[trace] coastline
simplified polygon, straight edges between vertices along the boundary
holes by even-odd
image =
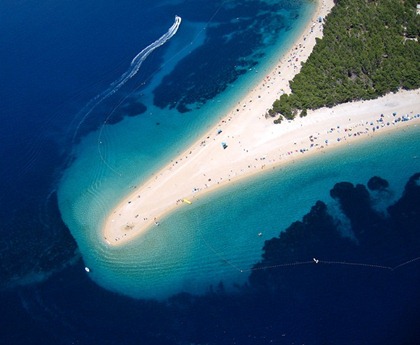
[[[317,22],[317,17],[325,17],[333,6],[333,0],[320,0],[312,18],[290,50],[277,62],[271,72],[233,109],[215,126],[205,135],[167,165],[141,186],[137,187],[115,207],[105,221],[103,229],[103,239],[108,245],[119,246],[140,235],[152,227],[159,224],[159,220],[180,207],[196,200],[211,191],[226,186],[231,182],[250,177],[265,170],[272,169],[279,166],[338,145],[349,144],[354,140],[359,140],[393,128],[405,126],[407,121],[394,122],[393,112],[408,114],[413,111],[413,107],[419,110],[419,91],[403,92],[396,95],[389,95],[377,100],[344,104],[330,109],[320,109],[316,111],[309,111],[307,117],[289,122],[285,121],[277,126],[272,123],[272,119],[265,119],[265,113],[282,92],[290,92],[288,83],[299,71],[301,62],[309,56],[315,44],[315,37],[322,37],[322,24]],[[222,146],[223,141],[228,146],[225,150]],[[271,86],[280,91],[269,90]],[[386,118],[378,117],[383,112]],[[416,118],[416,123],[420,123],[420,118]],[[372,129],[377,126],[380,131]]]

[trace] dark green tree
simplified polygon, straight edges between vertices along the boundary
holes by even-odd
[[[291,95],[283,95],[273,103],[273,112],[290,119],[300,112],[301,116],[306,116],[306,109],[315,109],[325,106],[331,107],[338,104],[355,100],[372,99],[390,92],[395,92],[400,89],[415,89],[420,87],[420,16],[416,14],[417,0],[339,0],[325,21],[323,39],[317,39],[316,46],[308,59],[302,66],[300,73],[290,82]]]

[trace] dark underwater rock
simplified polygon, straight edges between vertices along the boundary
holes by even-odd
[[[368,190],[364,185],[358,184],[355,186],[348,182],[342,182],[336,184],[330,192],[331,197],[338,201],[339,204],[342,211],[350,221],[351,223],[353,233],[355,234],[359,241],[376,241],[379,233],[381,233],[384,228],[383,219],[372,207],[371,197]]]
[[[370,190],[373,191],[380,191],[388,188],[389,186],[389,185],[388,181],[377,176],[374,176],[369,180],[367,185]]]

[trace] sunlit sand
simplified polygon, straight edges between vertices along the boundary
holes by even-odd
[[[356,140],[369,140],[371,136],[382,135],[391,130],[402,130],[407,127],[420,124],[420,91],[401,91],[396,94],[391,94],[376,100],[355,102],[308,112],[308,116],[290,121],[284,121],[279,125],[273,125],[273,118],[266,118],[265,114],[275,100],[284,92],[290,92],[288,83],[299,72],[301,61],[305,61],[314,47],[316,37],[322,37],[322,24],[317,18],[327,16],[333,5],[333,0],[322,0],[319,4],[311,21],[293,46],[273,67],[271,71],[263,76],[263,80],[217,124],[205,135],[159,171],[143,184],[133,187],[133,192],[122,200],[110,213],[105,222],[103,229],[103,239],[109,246],[121,245],[158,226],[161,219],[178,208],[188,207],[211,191],[237,181],[268,170],[277,169],[281,166],[335,147],[352,144]]]

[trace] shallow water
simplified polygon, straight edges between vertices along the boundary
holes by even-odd
[[[383,209],[399,198],[407,179],[420,168],[420,163],[417,156],[420,151],[419,128],[414,127],[402,133],[390,133],[362,142],[304,159],[295,163],[235,184],[231,187],[216,192],[162,220],[159,227],[154,227],[147,233],[126,246],[119,248],[106,248],[99,239],[96,245],[87,244],[90,254],[84,257],[89,267],[95,268],[92,277],[103,286],[132,296],[162,298],[181,291],[200,294],[222,281],[227,289],[232,288],[235,283],[244,283],[248,277],[251,266],[259,260],[264,241],[276,236],[292,222],[301,218],[317,200],[325,200],[336,215],[340,217],[334,201],[329,196],[329,191],[337,180],[366,184],[370,177],[378,175],[392,182],[390,188],[392,192],[378,207]]]
[[[364,266],[316,265],[293,266],[267,271],[283,284],[272,296],[266,291],[231,287],[246,281],[251,266],[261,259],[264,243],[309,211],[316,199],[324,200],[335,217],[344,223],[339,228],[347,235],[354,238],[348,222],[328,194],[334,184],[343,180],[364,184],[375,174],[390,181],[390,193],[372,194],[379,210],[398,198],[411,172],[419,171],[419,129],[415,128],[312,157],[218,191],[161,221],[161,225],[124,248],[106,248],[98,234],[104,216],[119,199],[202,133],[246,93],[281,47],[293,39],[292,20],[299,12],[302,26],[305,15],[297,1],[224,1],[202,0],[138,0],[89,2],[78,0],[56,2],[35,0],[13,1],[0,1],[0,158],[0,278],[0,325],[0,344],[172,344],[200,343],[217,344],[364,344],[414,344],[419,338],[418,259],[393,272]],[[134,56],[167,31],[177,14],[184,18],[178,33],[145,60],[137,75],[84,119],[83,107],[127,71]],[[408,245],[404,234],[396,233],[394,250],[376,255],[383,236],[372,235],[374,244],[347,258],[362,263],[393,266],[415,258],[418,252],[417,223],[410,230],[413,246]],[[180,94],[171,92],[171,80],[177,82],[177,92],[199,84],[185,99],[162,110],[158,104],[171,101]],[[138,297],[162,298],[183,290],[199,294],[211,290],[201,298],[180,294],[160,303]],[[319,260],[335,260],[341,250],[323,245]],[[285,243],[290,252],[314,239],[304,233],[297,243]],[[238,294],[224,294],[219,281]],[[160,86],[160,96],[155,104],[155,90]],[[87,274],[80,256],[92,270]]]
[[[277,5],[277,13],[267,12],[265,8],[251,21],[256,28],[250,29],[243,25],[241,17],[230,17],[232,9],[218,8],[211,20],[203,24],[189,23],[188,17],[184,17],[180,29],[167,44],[168,48],[162,59],[164,64],[145,85],[139,82],[142,91],[129,95],[145,105],[148,109],[139,116],[125,118],[116,124],[109,125],[119,108],[115,107],[107,111],[104,123],[99,129],[84,137],[75,149],[75,159],[65,173],[59,187],[59,203],[63,217],[76,240],[86,263],[92,270],[92,277],[104,287],[138,297],[155,297],[167,295],[179,291],[205,291],[213,281],[213,271],[219,267],[220,258],[212,263],[207,263],[207,270],[197,274],[192,268],[198,266],[205,258],[199,255],[204,249],[195,240],[197,230],[208,223],[202,218],[199,225],[190,226],[187,219],[165,222],[155,231],[142,238],[140,246],[136,241],[122,249],[107,249],[99,236],[103,219],[119,199],[144,180],[188,144],[192,142],[240,99],[278,57],[278,51],[287,49],[308,19],[313,5],[286,10]],[[162,102],[162,92],[170,92],[170,85],[179,83],[173,87],[179,92],[185,86],[182,105],[161,109],[154,104]],[[219,45],[217,49],[229,48],[228,55],[219,61],[220,56],[209,59],[208,53],[217,54],[214,45]],[[249,5],[241,9],[241,16],[250,15],[256,7]],[[223,67],[228,74],[216,74],[216,80],[211,74]],[[226,233],[226,237],[236,237],[236,231]],[[189,228],[192,232],[178,232],[179,228]],[[212,78],[203,83],[202,78],[204,74]],[[203,94],[198,95],[195,88],[203,88]],[[248,51],[237,53],[246,44]],[[190,67],[198,62],[198,71]],[[193,89],[187,89],[191,82],[195,85]],[[238,45],[232,44],[232,40],[238,40]],[[186,107],[190,107],[191,111],[184,113]],[[187,268],[184,262],[192,262]],[[197,96],[193,103],[187,102]],[[183,31],[185,25],[190,31]],[[171,243],[169,249],[164,243]],[[162,255],[171,252],[173,256]],[[242,68],[237,75],[239,64]],[[203,236],[203,243],[208,243]],[[272,26],[273,31],[267,31]]]

